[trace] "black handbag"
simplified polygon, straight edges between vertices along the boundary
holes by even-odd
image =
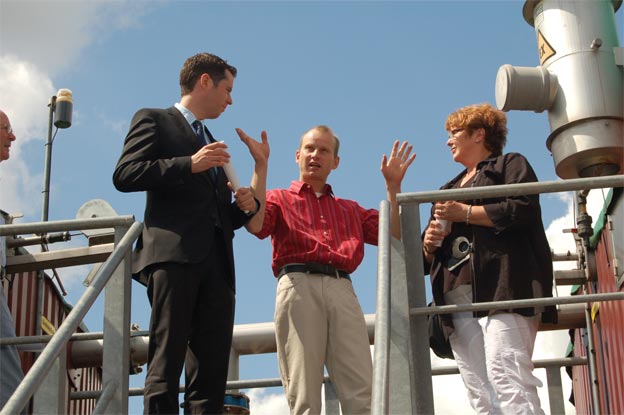
[[[428,331],[430,348],[438,357],[448,359],[454,359],[451,346],[449,340],[445,335],[440,316],[440,314],[428,314]],[[428,306],[435,305],[432,301]]]

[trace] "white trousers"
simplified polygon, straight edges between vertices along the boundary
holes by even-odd
[[[369,414],[372,388],[372,361],[367,330],[362,310],[350,281],[317,274],[290,273],[281,277],[277,285],[275,316],[277,351],[280,372],[289,406],[292,414],[321,414],[321,389],[326,364],[328,374],[336,389],[343,414]]]
[[[539,316],[526,317],[515,313],[501,313],[475,319],[471,311],[453,314],[454,331],[450,336],[450,343],[472,407],[479,414],[528,414],[543,414],[536,388],[543,385],[533,374],[532,354],[539,323]],[[444,295],[447,304],[464,304],[472,302],[472,291],[470,286],[464,285]]]

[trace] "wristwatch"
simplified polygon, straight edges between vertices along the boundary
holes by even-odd
[[[260,203],[258,199],[254,197],[254,199],[256,203],[256,207],[254,211],[246,211],[245,213],[248,217],[252,217],[253,216],[259,211],[260,207]]]

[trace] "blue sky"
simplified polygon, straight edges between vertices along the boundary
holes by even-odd
[[[355,199],[366,207],[377,208],[386,195],[379,163],[395,139],[411,141],[418,156],[404,180],[403,191],[433,190],[458,173],[462,167],[453,162],[445,143],[444,122],[447,114],[464,105],[494,101],[494,82],[500,65],[538,66],[535,29],[522,18],[522,1],[339,1],[335,2],[265,1],[24,1],[0,0],[0,106],[9,116],[18,139],[11,151],[11,160],[0,165],[0,207],[12,213],[23,212],[22,222],[40,221],[49,98],[61,88],[71,88],[74,99],[73,126],[57,133],[53,148],[49,220],[73,219],[81,205],[92,199],[104,199],[121,215],[131,214],[142,221],[144,194],[119,194],[112,185],[111,176],[133,113],[141,107],[168,107],[179,100],[178,73],[185,58],[201,51],[216,53],[238,68],[233,94],[234,104],[218,119],[206,123],[215,137],[228,143],[241,183],[249,182],[253,161],[233,130],[238,126],[257,139],[262,129],[268,132],[271,148],[268,188],[285,187],[299,174],[293,157],[301,134],[316,124],[329,124],[341,138],[341,164],[328,179],[339,196]],[[270,241],[261,241],[241,230],[234,239],[238,282],[236,324],[271,322],[273,314],[275,281],[270,268]],[[526,154],[542,181],[558,180],[545,142],[550,130],[546,113],[508,112],[509,135],[506,150]],[[365,314],[374,313],[377,248],[367,247],[365,260],[354,275],[355,286]],[[276,356],[270,355],[241,358],[241,378],[277,378]],[[557,195],[542,196],[545,223],[566,227],[567,204]],[[81,284],[90,267],[60,270],[70,303],[75,303],[85,288]],[[132,321],[148,328],[149,308],[143,288],[134,284]],[[449,411],[467,410],[460,398],[456,404],[436,400],[436,407]],[[101,316],[95,312],[85,321],[91,330],[101,330]],[[257,401],[268,402],[268,396],[282,394],[279,387],[254,395]],[[622,10],[616,13],[620,45],[622,41]],[[141,400],[132,398],[131,412],[141,412]],[[86,245],[85,237],[75,236],[69,246]],[[133,387],[143,385],[141,376],[132,376]],[[277,413],[275,407],[264,406],[265,413]],[[447,379],[434,381],[434,386],[454,381]]]

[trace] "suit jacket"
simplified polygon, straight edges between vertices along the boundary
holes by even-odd
[[[146,200],[143,230],[134,250],[133,271],[135,278],[144,283],[137,275],[149,265],[163,262],[198,263],[208,255],[214,242],[215,226],[220,221],[230,272],[226,277],[235,288],[235,278],[232,242],[234,231],[244,225],[250,218],[233,203],[231,190],[227,186],[227,178],[222,168],[218,169],[217,182],[213,183],[207,171],[196,174],[191,174],[191,156],[200,148],[195,133],[178,109],[172,107],[167,109],[141,109],[133,117],[129,131],[125,139],[123,150],[113,175],[113,183],[118,190],[124,192],[146,191]]]

